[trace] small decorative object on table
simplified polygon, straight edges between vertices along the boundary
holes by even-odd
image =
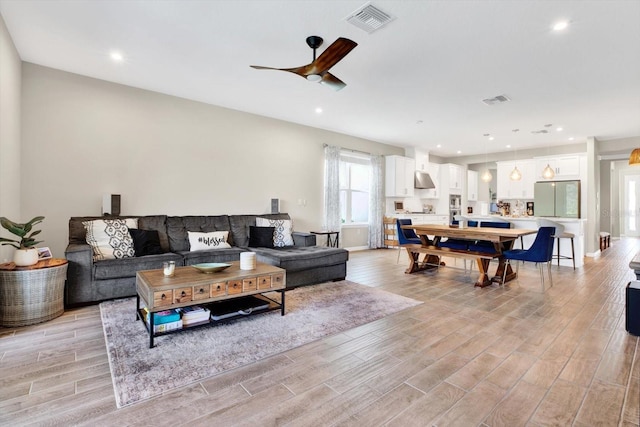
[[[173,277],[175,273],[175,261],[165,261],[167,262],[163,262],[163,273],[165,277]]]
[[[231,264],[223,263],[202,263],[198,264],[195,264],[191,266],[199,270],[204,273],[212,273],[221,271],[231,266]]]

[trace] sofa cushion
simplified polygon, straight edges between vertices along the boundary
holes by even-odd
[[[160,245],[159,234],[157,230],[145,230],[129,228],[129,232],[133,240],[135,256],[138,257],[148,255],[155,255],[164,253]]]
[[[86,241],[92,248],[94,261],[109,259],[118,259],[135,256],[133,240],[128,230],[130,228],[137,228],[138,223],[137,219],[103,219],[83,222],[86,232]]]
[[[202,232],[187,231],[190,247],[190,251],[194,251],[216,249],[227,249],[231,247],[227,242],[229,231],[220,231],[204,233]]]
[[[232,247],[227,249],[218,249],[194,251],[193,252],[185,251],[179,253],[184,259],[184,265],[190,265],[202,263],[239,261],[240,257],[240,253],[244,251],[240,248]]]
[[[257,261],[283,268],[288,271],[296,271],[328,266],[344,263],[348,260],[348,251],[338,248],[331,248],[315,246],[309,247],[297,247],[274,248],[250,248],[256,255]]]
[[[158,231],[161,246],[164,252],[169,252],[169,244],[166,229],[166,215],[152,215],[148,216],[121,216],[105,217],[108,219],[119,219],[138,218],[138,228],[146,230],[154,230]],[[89,216],[91,217],[71,217],[69,221],[69,244],[86,244],[86,231],[82,222],[95,220],[106,219],[103,217]]]
[[[274,235],[275,227],[266,227],[250,226],[249,247],[261,247],[274,248]]]
[[[167,217],[167,228],[170,250],[173,252],[184,252],[190,250],[189,241],[187,231],[201,232],[230,231],[229,217],[226,215],[219,216],[173,216]],[[231,234],[227,241],[232,247],[235,243]]]
[[[136,277],[136,271],[157,269],[161,269],[163,261],[175,261],[177,265],[182,265],[182,258],[179,254],[167,253],[156,255],[150,255],[142,257],[136,257],[120,259],[113,259],[98,261],[93,264],[93,279],[98,280]]]
[[[249,243],[250,226],[256,226],[256,218],[259,217],[271,219],[291,219],[287,213],[280,213],[278,214],[246,215],[233,215],[229,216],[229,220],[231,228],[231,233],[230,240],[233,240],[232,246],[247,247]]]
[[[290,219],[273,219],[258,217],[256,220],[256,225],[262,227],[267,226],[274,227],[275,229],[273,237],[273,245],[277,247],[294,246],[293,236],[292,238],[293,224]]]

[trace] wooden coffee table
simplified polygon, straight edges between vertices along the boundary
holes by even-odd
[[[192,266],[176,267],[174,277],[164,277],[162,269],[138,271],[136,275],[136,289],[137,293],[136,310],[137,319],[142,321],[149,332],[150,348],[154,347],[154,336],[171,332],[154,333],[154,321],[155,313],[165,310],[204,304],[274,291],[281,292],[281,302],[262,296],[273,303],[273,309],[281,309],[281,316],[285,315],[285,301],[286,273],[284,269],[261,263],[257,263],[256,269],[250,270],[240,270],[238,261],[230,263],[230,267],[220,272],[208,274],[202,272]],[[149,322],[147,323],[141,309],[141,299],[149,312]]]

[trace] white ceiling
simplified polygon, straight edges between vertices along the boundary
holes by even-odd
[[[364,4],[364,0],[284,1],[250,0],[223,1],[47,0],[0,0],[0,10],[22,60],[83,75],[400,146],[416,146],[445,157],[493,152],[535,147],[580,142],[591,136],[606,140],[640,135],[640,1],[537,0],[433,1],[372,0],[374,5],[396,17],[388,26],[370,34],[346,22],[344,18]],[[353,39],[359,45],[330,71],[348,85],[339,92],[289,73],[251,69],[249,64],[289,68],[310,63],[313,54],[304,41],[308,35],[318,35],[326,39],[318,54],[338,37]],[[480,100],[504,94],[512,101],[489,107]],[[568,29],[558,34],[550,29],[560,19],[571,21]],[[113,50],[121,51],[125,60],[118,64],[109,57]],[[549,134],[531,134],[540,129],[549,129]],[[485,134],[492,134],[496,140],[488,141]],[[315,113],[316,106],[324,109],[322,114]]]

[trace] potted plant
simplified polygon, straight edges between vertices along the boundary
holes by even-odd
[[[40,230],[32,231],[34,225],[40,223],[44,220],[44,216],[37,216],[28,222],[23,224],[11,221],[4,217],[0,217],[0,225],[11,233],[19,237],[21,240],[14,240],[0,237],[0,244],[14,246],[17,250],[14,255],[14,263],[18,266],[29,266],[38,263],[38,252],[35,246],[42,241],[37,241],[33,238],[42,231]]]

